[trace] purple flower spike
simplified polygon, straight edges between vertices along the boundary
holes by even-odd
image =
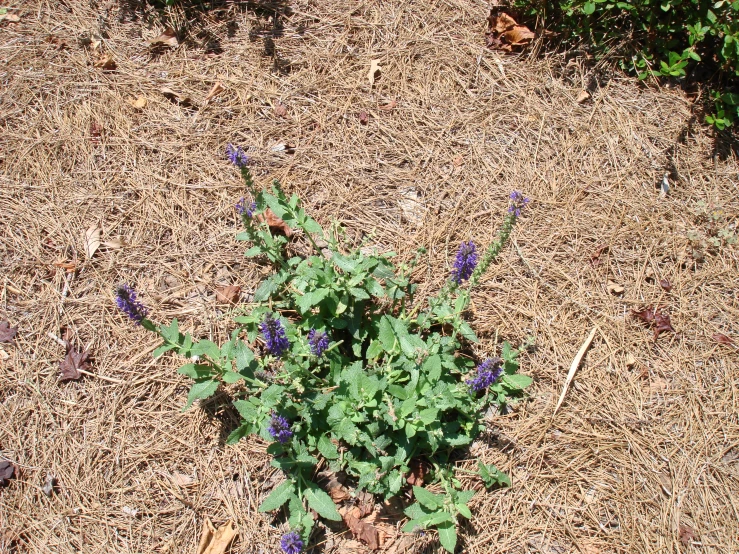
[[[293,432],[290,429],[291,426],[289,421],[284,417],[273,412],[271,418],[270,426],[268,427],[268,431],[273,438],[283,444],[284,444],[293,436]]]
[[[248,164],[248,158],[246,154],[242,148],[229,143],[226,149],[226,154],[228,158],[233,164],[239,168],[245,168]]]
[[[329,336],[324,332],[318,332],[314,329],[311,329],[308,334],[308,340],[311,351],[316,357],[321,357],[329,345]]]
[[[291,531],[283,536],[280,542],[280,546],[285,554],[298,554],[303,551],[304,544],[300,537],[299,533],[295,531]]]
[[[478,263],[478,257],[476,251],[476,245],[471,241],[469,242],[462,242],[457,252],[451,276],[452,281],[459,285],[463,281],[469,279]]]
[[[244,198],[242,198],[235,204],[236,211],[241,215],[246,215],[250,219],[252,218],[257,206],[255,202],[251,202],[251,203],[247,205]]]
[[[260,325],[260,330],[264,337],[268,352],[280,358],[289,348],[290,344],[283,325],[279,319],[275,319],[273,314],[267,313],[264,320]]]
[[[126,284],[122,284],[116,290],[116,303],[119,309],[125,313],[131,320],[140,325],[142,320],[146,318],[148,311],[146,307],[141,302],[137,300],[137,295],[134,289],[130,286]]]
[[[524,197],[522,193],[518,191],[513,191],[510,195],[511,204],[508,209],[508,213],[514,214],[516,218],[520,216],[522,211],[529,201],[529,199]]]
[[[475,378],[467,380],[466,382],[470,387],[473,392],[478,392],[487,388],[495,382],[503,373],[502,362],[501,358],[490,358],[481,363],[477,368],[477,372]]]

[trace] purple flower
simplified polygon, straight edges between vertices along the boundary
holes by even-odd
[[[513,214],[517,217],[519,217],[523,209],[528,203],[529,199],[524,197],[522,193],[518,191],[513,191],[509,197],[511,202],[508,211],[509,214]]]
[[[283,444],[287,442],[292,437],[293,433],[290,429],[291,426],[289,421],[285,417],[281,416],[274,412],[273,411],[271,418],[270,426],[268,427],[268,431],[273,438]]]
[[[280,542],[280,546],[285,554],[298,554],[303,551],[304,544],[300,537],[299,533],[295,531],[291,531],[283,536]]]
[[[288,349],[290,345],[283,324],[279,319],[275,319],[273,313],[267,313],[264,320],[260,325],[260,330],[264,337],[268,352],[280,358]]]
[[[247,206],[244,198],[243,197],[235,204],[236,211],[241,215],[246,215],[250,220],[255,212],[257,206],[255,202],[252,202]]]
[[[226,147],[226,154],[228,158],[233,164],[239,168],[245,168],[248,164],[248,158],[245,152],[241,147],[237,147],[230,143]]]
[[[490,358],[479,364],[476,370],[477,372],[475,377],[466,381],[466,382],[475,393],[487,388],[495,382],[503,373],[502,362],[501,358]]]
[[[329,336],[324,332],[318,332],[314,329],[311,329],[308,334],[308,340],[311,352],[317,357],[321,357],[329,345]]]
[[[123,311],[127,316],[137,324],[141,324],[141,321],[146,318],[148,311],[146,307],[141,302],[137,300],[137,295],[134,289],[130,285],[124,284],[116,288],[116,303],[119,309]]]
[[[471,241],[461,243],[456,256],[451,276],[452,281],[459,285],[463,281],[469,279],[478,262],[478,257],[476,251],[476,245]]]

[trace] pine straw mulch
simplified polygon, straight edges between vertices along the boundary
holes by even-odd
[[[0,156],[0,318],[19,328],[16,345],[0,344],[0,458],[16,463],[20,476],[0,491],[0,552],[194,552],[204,517],[218,525],[232,518],[240,530],[233,552],[275,552],[284,524],[279,517],[256,513],[259,502],[279,480],[259,439],[223,446],[237,418],[220,404],[223,396],[182,413],[189,381],[175,373],[177,359],[150,359],[156,341],[116,313],[112,287],[124,281],[136,285],[158,322],[177,317],[194,335],[220,341],[228,336],[228,308],[215,304],[215,289],[222,284],[240,285],[246,298],[264,274],[242,255],[233,203],[244,193],[237,174],[222,158],[227,140],[249,146],[260,185],[278,177],[322,223],[341,220],[353,241],[365,237],[409,260],[420,245],[430,248],[416,272],[421,298],[441,285],[459,241],[490,242],[512,189],[523,190],[533,200],[509,244],[474,296],[473,322],[484,337],[479,353],[492,352],[497,342],[536,336],[536,349],[523,357],[522,370],[536,378],[530,397],[505,416],[495,416],[463,465],[494,463],[512,475],[513,488],[477,495],[461,538],[461,552],[623,553],[739,551],[739,442],[736,347],[715,342],[717,332],[739,341],[738,246],[702,247],[687,235],[736,226],[739,209],[736,158],[714,158],[710,132],[690,123],[690,105],[681,92],[647,88],[617,74],[599,83],[586,103],[575,101],[589,78],[577,59],[504,57],[484,48],[486,7],[478,2],[310,2],[235,4],[162,16],[136,2],[66,2],[18,2],[19,23],[0,22],[2,70]],[[57,373],[64,350],[50,333],[91,351],[93,375],[60,384]],[[561,409],[551,417],[572,358],[593,327],[599,329]],[[663,307],[676,331],[657,337],[629,313],[651,305]],[[321,534],[312,552],[362,552],[345,529]],[[178,48],[148,46],[169,22],[181,30]],[[105,244],[88,260],[84,246],[85,231],[99,224]],[[697,214],[699,200],[722,208],[717,225]],[[435,552],[432,532],[406,550]],[[114,72],[94,67],[101,50],[114,58]],[[40,490],[48,473],[57,477],[57,491],[49,498]],[[189,105],[171,101],[160,92],[163,86],[191,99]],[[371,87],[367,75],[372,59],[380,60],[381,76]],[[217,81],[226,89],[204,106],[203,100]],[[667,170],[672,188],[665,198],[657,188]],[[142,110],[130,105],[140,95],[148,101]],[[54,262],[77,263],[72,274]]]

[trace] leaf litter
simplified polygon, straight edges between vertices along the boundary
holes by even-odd
[[[489,30],[486,36],[486,44],[488,48],[508,52],[518,51],[529,44],[535,37],[535,33],[531,31],[528,27],[518,24],[514,18],[507,13],[493,8],[488,18]]]
[[[80,352],[72,346],[68,344],[66,356],[60,363],[60,381],[73,380],[79,380],[83,373],[90,369],[89,362],[89,356],[88,349]]]
[[[655,341],[662,332],[676,332],[672,326],[669,314],[664,313],[661,309],[651,306],[639,311],[632,309],[632,315],[653,328]]]
[[[12,462],[8,461],[2,461],[0,464],[0,487],[4,487],[8,486],[10,480],[16,478],[17,476],[16,466]]]
[[[18,330],[17,327],[10,327],[9,321],[2,321],[0,324],[0,342],[6,343],[15,344],[15,339]]]

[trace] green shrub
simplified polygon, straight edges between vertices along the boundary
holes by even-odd
[[[342,243],[343,231],[334,224],[328,232],[304,211],[296,194],[288,198],[275,182],[271,191],[256,191],[243,150],[229,145],[228,156],[239,169],[253,200],[242,199],[236,206],[245,229],[236,238],[250,244],[245,256],[267,263],[273,270],[255,291],[252,304],[239,309],[231,339],[220,345],[182,332],[176,319],[168,325],[155,325],[131,286],[118,287],[116,304],[134,321],[161,337],[163,344],[153,352],[155,357],[170,351],[189,359],[178,371],[194,380],[186,404],[212,396],[223,384],[233,387],[234,406],[243,420],[227,440],[232,444],[253,433],[271,443],[266,451],[273,456],[272,465],[284,471],[287,477],[260,505],[260,512],[287,508],[291,530],[281,539],[283,552],[299,553],[308,542],[314,523],[310,509],[329,521],[342,519],[331,497],[315,481],[319,463],[352,476],[356,488],[390,499],[408,488],[408,478],[415,463],[428,469],[428,484],[438,484],[437,493],[421,486],[423,477],[410,480],[416,502],[404,511],[410,519],[403,531],[436,527],[442,547],[454,552],[458,519],[472,517],[468,504],[475,492],[463,489],[454,462],[458,450],[470,444],[483,428],[483,415],[489,406],[500,408],[531,384],[532,378],[517,373],[519,350],[504,342],[500,355],[475,362],[470,346],[479,340],[464,316],[472,289],[501,250],[528,200],[515,191],[498,237],[479,255],[473,242],[462,242],[446,285],[427,302],[416,300],[409,274],[413,264],[394,267],[391,253],[377,253]],[[476,473],[487,487],[510,486],[509,478],[493,466],[479,463]]]
[[[557,31],[566,44],[573,46],[582,42],[593,44],[598,55],[613,54],[615,48],[625,48],[615,51],[623,68],[634,72],[642,79],[652,76],[683,78],[690,72],[696,75],[707,75],[716,86],[711,96],[716,110],[705,119],[719,129],[729,127],[739,116],[739,95],[731,91],[739,77],[739,1],[673,0],[544,0],[535,4],[528,0],[514,0],[516,7],[543,18],[547,28]]]

